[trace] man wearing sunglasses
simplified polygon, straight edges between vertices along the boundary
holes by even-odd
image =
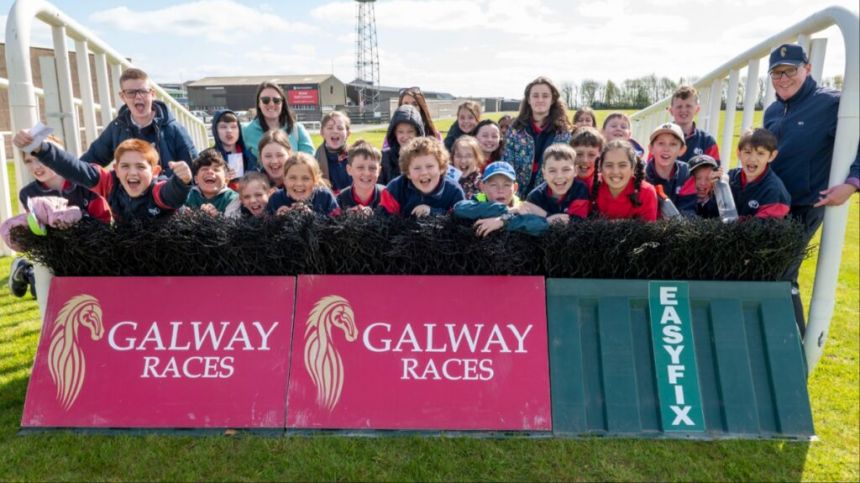
[[[763,126],[778,137],[778,154],[770,166],[781,179],[792,197],[790,215],[805,226],[805,241],[807,245],[823,220],[825,207],[843,205],[860,187],[860,156],[855,157],[846,180],[840,184],[828,188],[836,131],[840,92],[826,87],[820,87],[810,74],[811,68],[806,52],[799,44],[784,44],[773,50],[769,58],[769,75],[776,94],[776,101],[768,107],[764,114]],[[804,313],[798,290],[797,279],[800,264],[799,260],[786,274],[786,280],[792,281],[792,294],[798,323],[802,331],[804,326]]]
[[[112,162],[116,147],[125,140],[134,138],[150,142],[157,149],[163,174],[169,177],[171,173],[168,163],[172,161],[185,161],[189,166],[196,155],[196,150],[185,128],[177,122],[165,103],[154,99],[154,92],[149,82],[148,75],[140,69],[129,68],[120,76],[120,97],[124,104],[119,110],[116,118],[109,124],[81,157],[84,161],[105,166]]]

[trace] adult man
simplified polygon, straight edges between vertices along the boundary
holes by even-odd
[[[856,157],[851,166],[848,178],[843,183],[832,187],[828,187],[837,121],[840,92],[819,86],[810,75],[811,67],[804,49],[797,44],[784,44],[772,51],[769,60],[769,74],[778,100],[768,107],[764,115],[764,126],[778,137],[778,155],[771,165],[774,171],[782,180],[791,196],[791,206],[790,215],[805,226],[805,244],[809,242],[823,220],[825,206],[837,206],[846,202],[854,192],[860,189],[860,156]],[[799,295],[797,281],[800,262],[790,267],[785,277],[792,282],[792,294],[798,324],[802,334],[805,327],[803,307]]]
[[[159,154],[162,171],[166,176],[170,176],[169,161],[185,161],[189,166],[196,155],[196,150],[186,130],[174,118],[165,103],[153,99],[154,93],[147,74],[140,69],[128,68],[120,77],[120,97],[125,105],[120,108],[117,117],[110,123],[82,156],[82,160],[106,166],[113,160],[114,151],[121,142],[127,139],[135,138],[147,141],[154,145]]]

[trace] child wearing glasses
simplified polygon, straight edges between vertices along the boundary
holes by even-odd
[[[315,151],[311,137],[305,128],[297,122],[296,116],[292,109],[287,105],[284,90],[277,84],[269,80],[260,84],[257,90],[256,99],[257,117],[247,125],[243,127],[242,132],[243,137],[252,154],[259,159],[258,144],[264,133],[270,130],[281,129],[288,135],[290,143],[294,150],[313,155]]]
[[[172,172],[168,163],[182,161],[190,165],[197,154],[192,141],[184,127],[176,121],[165,103],[154,99],[154,92],[150,84],[148,76],[144,71],[136,68],[128,68],[120,77],[120,97],[124,103],[117,116],[104,130],[81,157],[84,162],[106,166],[113,161],[116,148],[126,139],[139,139],[150,142],[158,153],[162,172],[168,177]]]

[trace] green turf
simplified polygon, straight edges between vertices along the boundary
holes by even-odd
[[[11,258],[0,258],[0,463],[0,480],[427,480],[765,480],[770,481],[803,480],[858,481],[860,477],[860,420],[860,382],[858,378],[860,295],[860,241],[858,196],[851,198],[850,216],[832,328],[824,356],[810,379],[810,393],[818,441],[803,443],[780,441],[727,441],[709,442],[593,439],[571,440],[493,439],[406,436],[375,438],[328,436],[271,437],[240,433],[236,436],[138,435],[93,435],[59,432],[23,436],[17,435],[28,378],[38,340],[39,323],[36,303],[29,295],[21,300],[10,295],[6,287]],[[813,278],[814,260],[805,262],[801,275],[802,291],[808,302]]]

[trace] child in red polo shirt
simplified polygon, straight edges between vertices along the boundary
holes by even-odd
[[[602,152],[599,162],[599,169],[595,173],[591,196],[593,213],[611,219],[638,219],[644,221],[653,221],[657,220],[658,206],[657,196],[654,186],[644,180],[644,166],[630,143],[623,140],[615,140],[607,143]]]

